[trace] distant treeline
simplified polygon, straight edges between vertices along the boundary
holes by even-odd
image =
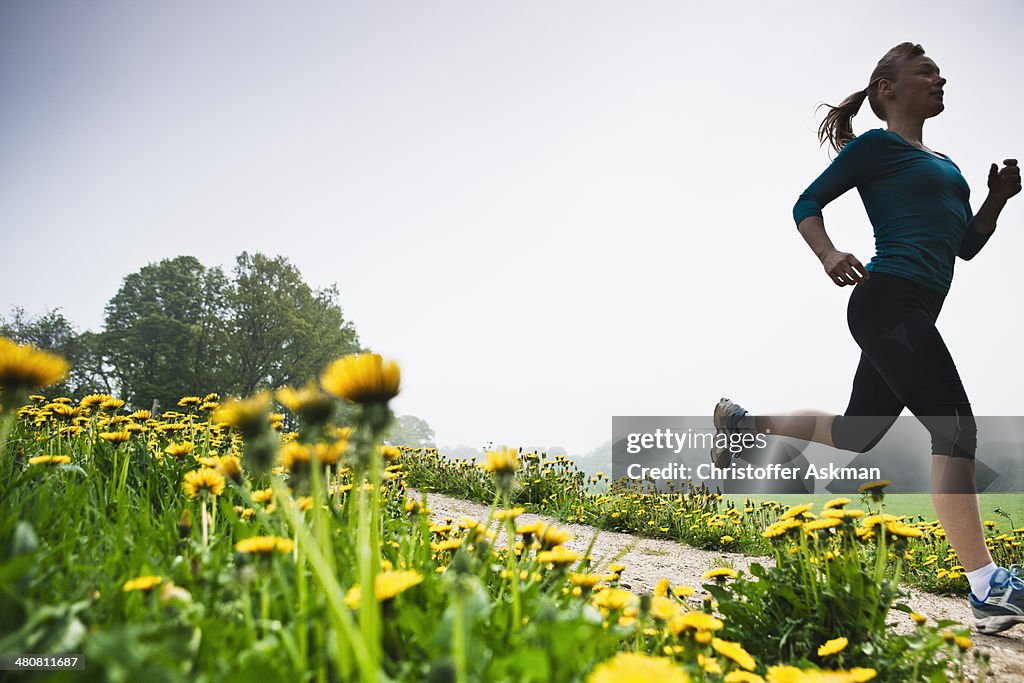
[[[150,408],[155,400],[165,409],[175,406],[180,397],[214,392],[246,396],[262,388],[301,385],[317,376],[333,358],[362,350],[353,324],[344,318],[336,287],[313,290],[287,258],[241,253],[229,277],[218,267],[208,268],[191,256],[181,256],[150,264],[127,276],[119,290],[107,303],[102,331],[78,331],[57,307],[33,318],[19,308],[0,320],[0,335],[63,355],[73,366],[64,384],[51,388],[47,393],[78,397],[90,393],[112,393],[138,408]]]

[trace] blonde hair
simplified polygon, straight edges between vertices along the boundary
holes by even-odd
[[[904,42],[892,48],[880,59],[872,73],[867,88],[849,95],[837,106],[822,104],[830,109],[818,129],[819,142],[823,145],[827,141],[837,153],[855,137],[852,128],[852,119],[859,111],[865,99],[868,99],[871,109],[879,119],[886,120],[885,112],[878,94],[878,82],[884,80],[894,81],[905,60],[925,55],[924,50],[921,45],[908,42]]]

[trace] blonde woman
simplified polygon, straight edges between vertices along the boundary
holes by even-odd
[[[854,452],[866,452],[880,440],[906,406],[925,425],[932,437],[931,492],[936,513],[971,583],[970,599],[979,632],[995,633],[1024,621],[1024,580],[1020,566],[996,567],[986,546],[975,485],[976,424],[968,398],[952,358],[935,324],[952,280],[955,258],[971,259],[989,242],[1006,201],[1021,191],[1021,176],[1015,159],[1005,159],[1001,168],[993,162],[988,172],[988,195],[976,213],[971,211],[969,187],[952,159],[924,144],[924,121],[943,112],[945,77],[919,44],[903,43],[890,50],[877,64],[866,87],[830,109],[819,130],[820,141],[829,143],[839,155],[800,197],[793,210],[796,226],[835,286],[853,286],[848,306],[848,327],[862,351],[845,415],[808,410],[756,417],[726,398],[715,407],[714,422],[719,432],[748,431],[796,437]],[[836,249],[825,230],[821,208],[856,186],[874,230],[876,253],[866,266],[853,255]],[[865,100],[887,126],[854,136],[851,121]],[[729,451],[714,449],[711,456],[720,467],[730,465]]]

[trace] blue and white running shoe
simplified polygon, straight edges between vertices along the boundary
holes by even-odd
[[[728,435],[737,429],[737,420],[748,414],[746,410],[729,399],[723,397],[716,406],[713,413],[713,422],[716,430],[715,441],[711,448],[711,458],[714,465],[719,468],[724,469],[731,467],[733,456],[727,445],[720,445],[728,439],[720,439],[719,435],[724,434]]]
[[[980,601],[971,593],[970,600],[975,617],[975,626],[978,632],[984,634],[998,633],[1008,629],[1019,623],[1024,623],[1024,579],[1021,565],[1015,564],[1008,569],[999,566],[990,580],[990,592],[986,600]]]

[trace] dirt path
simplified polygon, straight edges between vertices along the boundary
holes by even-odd
[[[609,563],[619,563],[626,566],[619,584],[637,594],[652,591],[660,578],[666,578],[674,585],[682,584],[698,588],[695,596],[699,601],[702,574],[712,567],[725,565],[738,569],[747,569],[753,560],[768,565],[772,559],[734,553],[699,550],[677,542],[639,537],[624,533],[601,531],[591,526],[561,523],[553,518],[534,514],[523,514],[516,523],[542,519],[570,531],[575,537],[565,545],[576,552],[584,553],[594,534],[598,534],[591,553],[594,559],[594,569],[601,570]],[[1024,626],[1017,626],[1000,636],[971,635],[976,648],[990,654],[991,668],[985,680],[1002,683],[1024,682]],[[913,610],[934,620],[952,619],[964,624],[972,623],[971,609],[965,599],[939,596],[908,588],[911,596],[907,602]],[[487,518],[488,506],[435,493],[427,493],[431,519],[435,521],[466,516],[482,521]],[[913,622],[903,614],[894,612],[890,622],[898,631],[907,632],[913,629]],[[495,540],[498,547],[506,544],[503,530]],[[408,495],[420,501],[422,493],[409,488]]]

